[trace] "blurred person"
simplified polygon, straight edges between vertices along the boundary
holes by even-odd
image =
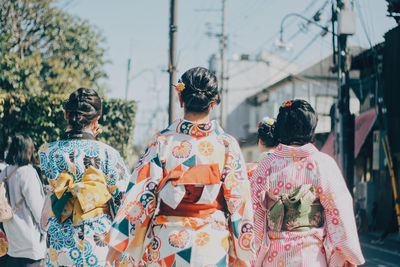
[[[391,216],[386,218],[389,218],[384,229],[385,229],[381,235],[380,234],[379,238],[371,240],[371,243],[374,244],[383,245],[384,243],[384,241],[389,234],[396,233],[398,232],[398,227],[397,216],[396,211],[394,206],[391,212]]]
[[[11,142],[11,138],[9,137],[8,136],[6,146],[4,150],[4,154],[1,160],[0,161],[0,173],[6,168],[8,164],[5,162],[6,156],[7,158],[8,149]]]
[[[7,261],[8,255],[7,256],[8,248],[8,241],[3,227],[3,223],[0,222],[0,266],[5,266]],[[9,146],[11,142],[11,138],[9,137],[8,137],[3,157],[0,161],[0,174],[8,165],[5,161],[8,151]]]
[[[293,100],[283,103],[279,110],[275,128],[275,134],[279,144],[272,155],[259,164],[258,168],[250,179],[253,203],[255,210],[255,231],[257,254],[255,266],[354,266],[365,263],[361,250],[354,217],[353,202],[343,177],[335,161],[329,156],[321,152],[312,144],[317,123],[317,117],[314,110],[309,103],[303,100]]]
[[[246,164],[247,169],[249,179],[256,169],[259,163],[263,161],[267,157],[272,154],[277,144],[276,138],[274,136],[275,120],[266,116],[258,125],[257,137],[258,139],[258,148],[261,154],[256,162]]]
[[[102,105],[101,100],[95,90],[80,88],[71,94],[67,100],[63,102],[64,112],[68,127],[61,140],[42,145],[39,154],[41,168],[51,188],[51,193],[48,201],[49,205],[45,205],[44,215],[50,212],[51,216],[41,219],[48,234],[47,238],[48,246],[46,258],[46,266],[104,266],[108,248],[103,239],[111,227],[112,214],[118,210],[125,191],[130,174],[121,156],[115,149],[108,145],[96,140],[96,136],[99,132],[98,121],[102,113]]]
[[[5,161],[0,161],[0,173],[7,167],[7,163],[6,165]]]
[[[234,261],[237,266],[247,266],[254,256],[253,239],[253,218],[249,185],[243,156],[236,140],[224,132],[215,120],[210,120],[210,112],[220,101],[217,79],[208,69],[198,67],[187,70],[182,76],[180,83],[176,86],[181,105],[184,109],[184,118],[176,120],[166,129],[158,133],[151,144],[147,148],[133,174],[128,194],[114,222],[107,240],[110,246],[110,251],[107,259],[107,267],[119,261],[121,252],[126,251],[133,257],[136,264],[144,264],[148,266],[230,266]]]
[[[9,221],[2,223],[8,240],[8,249],[6,262],[6,266],[27,266],[31,267],[40,266],[40,262],[44,258],[46,246],[45,239],[42,235],[39,224],[40,220],[41,211],[44,201],[44,195],[41,182],[36,171],[31,164],[35,164],[34,151],[34,146],[30,137],[21,135],[17,135],[12,138],[6,160],[8,165],[0,175],[0,181],[6,180],[10,204],[13,208],[15,212],[13,218]]]

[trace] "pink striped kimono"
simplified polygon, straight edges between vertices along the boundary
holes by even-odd
[[[262,161],[250,179],[255,222],[254,226],[257,257],[254,266],[291,266],[295,267],[304,266],[310,267],[317,266],[343,266],[344,262],[348,261],[356,265],[363,264],[364,260],[360,247],[353,211],[353,202],[342,175],[335,161],[329,156],[317,150],[314,145],[309,144],[299,147],[288,146],[280,144],[276,149],[274,153]],[[303,184],[310,184],[314,186],[324,210],[324,226],[301,232],[297,231],[273,231],[269,229],[266,220],[266,211],[261,205],[261,198],[266,192],[277,196],[283,193],[292,193],[294,189]]]

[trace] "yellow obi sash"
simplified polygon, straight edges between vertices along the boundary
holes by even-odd
[[[71,174],[65,171],[60,174],[54,189],[54,193],[51,197],[52,210],[55,216],[60,222],[64,222],[68,218],[72,216],[72,220],[74,225],[82,224],[83,220],[89,219],[101,214],[110,214],[108,203],[111,197],[106,184],[106,176],[100,171],[91,166],[83,176],[81,181],[75,183]]]

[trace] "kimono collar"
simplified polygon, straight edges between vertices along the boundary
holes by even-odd
[[[95,136],[93,134],[86,131],[68,131],[64,133],[64,135],[60,138],[63,140],[69,140],[73,139],[84,140],[96,140]]]
[[[261,162],[265,159],[270,155],[273,154],[273,150],[272,152],[270,151],[268,152],[263,152],[259,155],[258,160],[257,162]]]
[[[318,151],[318,150],[313,144],[309,143],[302,146],[297,147],[295,146],[290,146],[282,144],[279,144],[276,148],[274,152],[274,154],[280,157],[285,157],[300,158],[307,157],[314,153]]]
[[[218,123],[214,120],[211,121],[207,123],[199,123],[188,121],[183,119],[179,119],[172,123],[170,127],[171,130],[175,130],[178,133],[189,135],[196,138],[200,138],[208,136],[213,133],[216,132],[223,132]]]

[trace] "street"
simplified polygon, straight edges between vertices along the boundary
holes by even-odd
[[[360,234],[360,240],[362,249],[366,262],[363,266],[368,267],[400,267],[400,239],[393,234],[388,236],[385,240],[384,244],[371,244],[371,240],[376,239],[379,235],[370,234],[371,233]]]

